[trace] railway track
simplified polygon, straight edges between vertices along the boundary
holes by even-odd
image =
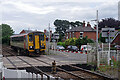
[[[47,76],[47,80],[50,80],[50,75],[42,71],[38,68],[32,65],[23,59],[18,56],[17,56],[14,54],[10,52],[3,49],[3,52],[6,52],[17,57],[19,59],[29,65],[34,69],[32,70],[36,70],[36,73],[34,74],[40,74],[42,79],[43,79],[43,75]],[[5,55],[4,57],[6,57],[6,58],[15,68],[16,69],[18,70],[17,66],[7,57]]]
[[[49,75],[45,73],[38,68],[34,66],[33,66],[29,63],[23,59],[18,56],[17,56],[14,54],[10,52],[3,49],[3,52],[6,52],[17,57],[18,58],[29,65],[33,68],[34,68],[33,71],[35,69],[39,71],[41,73],[47,76],[48,78],[48,80],[49,80]],[[71,77],[75,79],[85,80],[83,78],[77,75],[72,73],[60,68],[56,68],[60,70],[65,74],[66,74],[70,76],[71,79]],[[17,69],[17,68],[11,60],[5,56],[3,57],[6,57],[9,62]],[[41,60],[41,62],[46,63],[44,64],[52,65],[50,64],[45,62]],[[58,75],[56,76],[54,77],[62,77]],[[66,79],[68,77],[67,75]],[[35,59],[34,57],[33,59]],[[36,60],[37,60],[37,59],[36,58]],[[40,60],[39,59],[39,61],[40,61]],[[38,73],[38,72],[37,71],[37,73]]]
[[[75,76],[77,76],[81,77],[82,80],[86,80],[87,78],[87,80],[91,79],[89,80],[93,79],[106,80],[113,80],[111,77],[99,74],[88,70],[83,69],[79,67],[71,65],[67,65],[63,66],[57,66],[56,68],[59,70],[64,71],[60,73],[61,74],[65,74],[63,72],[65,71],[66,72],[70,74],[75,74]],[[51,65],[51,64],[41,60],[37,58],[34,58],[35,60],[45,63],[49,65]],[[54,61],[53,59],[46,57],[46,58],[50,59]],[[61,61],[57,61],[55,62],[59,62]],[[63,76],[64,76],[65,75],[63,75]]]
[[[53,76],[58,77],[64,78],[64,79],[66,78],[69,79],[67,78],[72,79],[87,80],[85,79],[89,80],[90,78],[90,80],[92,79],[107,80],[114,80],[110,78],[111,77],[101,75],[97,73],[92,72],[78,67],[71,65],[67,65],[67,67],[66,68],[61,66],[57,66],[56,69],[60,71],[56,73],[58,74],[53,74]],[[49,80],[48,74],[47,74],[43,72],[38,68],[33,66],[32,65],[21,58],[17,56],[14,54],[11,55],[14,55],[15,56],[24,62],[28,64],[33,68],[37,70],[43,74],[45,74],[48,78]],[[52,66],[52,64],[46,62],[35,57],[31,57],[31,58],[46,64],[50,66]],[[71,71],[68,69],[74,69],[72,70],[76,69],[79,71]],[[16,66],[12,63],[12,61],[11,61],[7,58],[11,63],[12,64],[13,64],[13,65],[17,70]],[[53,60],[53,59],[46,57],[47,58]],[[9,53],[11,53],[7,51]],[[59,62],[58,60],[57,62]]]
[[[93,71],[87,70],[71,64],[67,65],[68,66],[66,69],[68,69],[69,66],[69,69],[73,68],[73,69],[78,69],[80,72],[86,73],[86,76],[87,74],[91,74],[91,76],[96,76],[97,75],[98,77],[101,77],[109,80],[114,80],[111,77],[103,74],[99,74],[100,73],[92,72]],[[50,60],[53,60],[54,61],[54,59],[53,58],[49,58],[50,57],[44,56],[46,58]],[[60,62],[60,61],[56,60],[56,62],[63,63],[63,62]],[[65,66],[66,66],[66,65]],[[78,73],[78,72],[77,72]],[[81,73],[80,73],[81,74]],[[84,76],[84,75],[83,76]]]

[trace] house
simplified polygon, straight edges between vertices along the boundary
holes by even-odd
[[[66,39],[73,38],[73,37],[78,38],[82,38],[87,36],[88,39],[91,39],[95,41],[96,39],[96,29],[92,28],[90,24],[89,23],[88,21],[87,26],[85,26],[85,21],[83,21],[83,26],[75,27],[66,31],[65,36]],[[98,36],[99,38],[99,35]]]
[[[32,30],[22,30],[20,33],[20,34],[32,32]]]
[[[117,32],[116,36],[114,37],[111,43],[111,44],[120,45],[120,32]]]

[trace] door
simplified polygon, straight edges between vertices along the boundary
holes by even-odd
[[[35,35],[35,49],[40,49],[39,39],[39,35]]]

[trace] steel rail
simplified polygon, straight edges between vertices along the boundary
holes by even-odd
[[[108,80],[115,80],[110,77],[105,75],[104,76],[98,73],[90,71],[91,70],[87,70],[76,66],[74,66],[70,64],[71,65],[66,65],[77,69],[78,69],[87,73],[91,73],[89,74],[97,76],[104,78]],[[51,60],[55,60],[50,58],[49,58],[45,56],[47,58]],[[59,61],[58,61],[56,62],[61,62]]]
[[[58,69],[69,74],[74,76],[80,79],[81,80],[86,80],[84,78],[75,74],[71,72],[69,72],[61,68],[57,67],[56,68]],[[53,66],[51,64],[44,61],[40,60],[36,58],[31,58],[36,60],[42,62],[48,65]]]
[[[29,65],[33,68],[40,72],[41,73],[47,76],[47,79],[50,80],[50,76],[46,73],[42,71],[38,68],[34,66],[31,65],[31,64],[19,57],[14,54],[7,51],[6,52],[15,56],[21,60]]]
[[[16,68],[14,69],[18,70],[17,66],[6,56],[3,56]],[[5,52],[5,51],[4,50],[4,52]]]

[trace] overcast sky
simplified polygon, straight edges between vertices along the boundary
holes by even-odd
[[[118,2],[119,0],[83,0],[57,0],[59,1],[51,0],[1,0],[1,3],[0,8],[2,5],[2,12],[0,11],[2,14],[2,23],[4,23],[8,24],[12,27],[15,32],[15,33],[19,33],[21,30],[26,29],[38,30],[43,31],[44,29],[48,29],[48,24],[50,23],[53,31],[54,27],[53,22],[57,19],[67,20],[72,21],[81,21],[85,20],[86,22],[88,21],[92,24],[96,23],[90,21],[96,18],[96,10],[100,11],[99,12],[99,19],[108,18],[112,17],[113,18],[118,19]]]

